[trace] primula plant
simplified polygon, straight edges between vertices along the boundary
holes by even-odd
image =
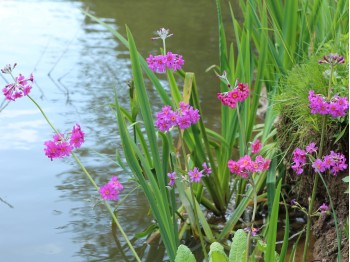
[[[303,262],[307,257],[313,218],[333,217],[337,235],[337,260],[341,260],[341,240],[339,234],[337,215],[327,181],[340,177],[348,169],[346,146],[341,143],[348,128],[348,69],[345,64],[348,56],[346,49],[338,49],[341,55],[331,52],[319,61],[319,53],[310,55],[312,47],[319,52],[334,48],[324,45],[331,36],[341,40],[339,34],[344,33],[344,8],[331,3],[333,10],[322,1],[314,6],[307,1],[252,1],[240,3],[247,20],[241,25],[235,17],[231,5],[229,5],[238,53],[234,51],[233,44],[228,47],[221,10],[220,0],[216,0],[219,28],[219,65],[211,65],[207,71],[218,76],[217,86],[213,87],[217,95],[212,98],[220,105],[221,114],[218,118],[219,131],[215,131],[206,125],[194,73],[184,71],[185,63],[183,56],[167,50],[166,41],[173,36],[169,29],[160,28],[152,39],[162,41],[160,52],[144,58],[138,51],[131,30],[126,26],[127,39],[97,18],[86,12],[88,17],[105,26],[129,49],[132,75],[129,93],[130,107],[121,107],[116,89],[114,99],[110,105],[115,117],[123,150],[123,159],[117,159],[122,167],[126,161],[132,175],[132,179],[142,190],[148,202],[153,222],[152,240],[159,234],[170,261],[194,261],[194,256],[186,246],[179,244],[189,239],[200,242],[201,249],[199,257],[208,261],[255,261],[256,256],[267,261],[284,261],[287,253],[290,229],[288,207],[297,208],[308,220],[298,239],[305,233],[305,245],[303,251]],[[123,187],[116,175],[99,187],[75,153],[89,136],[77,122],[69,133],[59,132],[36,101],[30,95],[34,76],[12,75],[16,64],[5,66],[1,73],[11,75],[13,82],[2,89],[5,99],[12,102],[26,96],[35,104],[54,132],[52,139],[43,142],[43,153],[53,162],[64,157],[73,157],[109,212],[137,261],[141,260],[119,223],[112,206],[118,201]],[[286,173],[300,179],[306,178],[312,180],[309,201],[293,200],[289,206],[284,199],[293,195]],[[285,222],[282,248],[276,253],[277,231],[281,205],[285,206]],[[148,96],[146,83],[150,83],[156,90],[162,102],[157,111]],[[257,122],[257,112],[262,98],[268,99],[262,125]],[[257,215],[264,205],[267,212],[267,223],[262,225],[258,224]],[[320,179],[327,193],[320,201],[316,198]],[[159,80],[159,74],[167,78],[166,85]],[[332,31],[338,24],[342,30]],[[231,250],[228,257],[224,248]],[[327,15],[319,16],[320,10]],[[332,20],[324,23],[323,18]],[[277,114],[280,119],[275,121]]]

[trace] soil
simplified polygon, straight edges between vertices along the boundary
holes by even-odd
[[[337,238],[334,217],[330,214],[328,214],[313,218],[312,233],[315,240],[313,247],[313,261],[319,261],[326,262],[337,261]],[[345,192],[348,187],[348,184],[343,182],[342,178],[348,175],[348,173],[342,173],[335,177],[331,175],[323,175],[324,178],[331,195],[338,223],[338,227],[342,233],[341,249],[342,261],[345,262],[349,261],[349,240],[345,238],[344,230],[345,224],[349,217],[349,195]],[[296,178],[294,174],[287,177],[288,183],[294,184],[296,189],[292,191],[298,202],[307,208],[307,200],[311,195],[313,183],[313,176],[301,175]],[[319,180],[317,193],[315,201],[315,207],[318,207],[324,203],[329,204],[328,196],[325,188],[321,180]]]

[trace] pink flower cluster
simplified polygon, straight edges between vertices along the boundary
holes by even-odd
[[[346,169],[348,164],[345,164],[346,160],[345,155],[331,151],[330,154],[325,156],[321,159],[317,158],[312,164],[312,166],[315,172],[324,172],[328,169],[335,177],[338,172]],[[307,159],[307,154],[316,153],[318,148],[315,145],[315,143],[310,143],[306,148],[306,150],[303,150],[297,147],[293,153],[293,160],[294,164],[290,167],[297,173],[295,174],[300,175],[304,170],[303,168],[306,163]]]
[[[175,54],[171,52],[167,52],[167,54],[165,55],[156,55],[158,56],[149,55],[149,56],[146,60],[148,64],[148,67],[154,72],[159,73],[163,73],[168,69],[173,70],[171,71],[176,71],[181,69],[184,63],[184,61],[181,55]]]
[[[78,123],[73,128],[71,134],[70,132],[70,136],[65,138],[63,134],[56,134],[53,136],[53,140],[46,141],[44,144],[46,146],[44,149],[45,155],[49,157],[51,160],[55,158],[61,158],[67,156],[69,156],[72,150],[78,148],[80,148],[82,143],[84,142],[84,133],[81,129]]]
[[[249,155],[246,155],[242,157],[237,161],[231,160],[228,161],[228,167],[231,173],[233,173],[243,178],[247,178],[249,177],[249,173],[260,172],[264,171],[269,169],[269,167],[271,160],[269,159],[265,159],[260,155],[256,156],[255,160],[253,161]],[[259,153],[262,146],[262,145],[258,139],[252,143],[251,144],[252,153],[254,154]]]
[[[346,97],[340,97],[336,95],[330,101],[326,101],[324,97],[318,94],[315,94],[313,90],[311,90],[310,89],[308,98],[310,103],[309,105],[312,114],[320,114],[322,115],[329,114],[333,117],[336,117],[345,116],[347,111],[349,107],[349,103]]]
[[[191,106],[181,101],[179,104],[179,108],[175,113],[171,108],[171,106],[163,106],[162,111],[157,113],[157,116],[156,125],[160,131],[165,132],[165,131],[169,131],[172,127],[177,125],[181,129],[185,129],[191,126],[191,124],[196,124],[200,118],[199,111]]]
[[[189,170],[188,175],[192,183],[195,182],[200,182],[202,177],[205,176],[209,176],[212,172],[211,168],[210,168],[206,165],[208,164],[204,162],[202,165],[203,169],[204,170],[198,171],[200,170],[196,167],[195,167],[191,170]]]
[[[313,162],[312,167],[314,168],[315,172],[324,172],[328,169],[334,176],[336,176],[338,172],[345,170],[346,170],[347,166],[347,164],[345,164],[346,160],[345,156],[342,154],[331,151],[330,154],[323,157],[322,160],[318,158]]]
[[[238,83],[237,86],[230,91],[217,94],[217,97],[222,103],[223,104],[230,107],[231,108],[236,108],[238,102],[243,102],[248,96],[249,95],[249,91],[248,84]]]
[[[268,170],[270,165],[271,160],[269,159],[265,159],[260,155],[258,155],[253,161],[249,155],[246,155],[242,157],[237,161],[231,160],[228,161],[228,167],[231,173],[235,174],[243,178],[248,178],[250,173],[262,172]]]
[[[102,199],[107,200],[113,200],[115,201],[119,199],[119,194],[122,189],[123,189],[123,185],[119,182],[117,177],[116,176],[112,176],[109,182],[104,185],[100,187],[99,192],[101,196]]]
[[[11,83],[6,85],[2,90],[2,91],[8,101],[9,100],[14,101],[18,98],[28,95],[32,88],[31,84],[33,81],[33,77],[32,73],[29,77],[30,78],[26,78],[21,74],[19,74],[15,79],[15,83]]]

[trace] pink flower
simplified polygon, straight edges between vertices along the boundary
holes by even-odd
[[[252,143],[251,148],[252,146],[252,153],[254,154],[259,152],[262,146],[262,144],[261,144],[259,139],[256,140],[256,141]]]
[[[15,83],[12,83],[5,86],[2,90],[3,93],[7,100],[15,101],[18,98],[28,95],[31,90],[32,86],[31,84],[33,81],[33,75],[31,74],[29,78],[25,78],[22,74],[19,74],[15,79]]]
[[[301,164],[298,162],[291,166],[291,168],[297,173],[295,174],[299,175],[304,171]]]
[[[112,176],[108,183],[100,187],[99,192],[101,196],[102,199],[107,200],[113,200],[115,201],[119,199],[119,194],[122,189],[123,189],[123,185],[121,184],[116,176]]]
[[[329,206],[324,203],[319,207],[319,208],[321,212],[321,214],[326,214],[328,212],[329,208]]]
[[[203,176],[202,172],[199,171],[197,167],[194,167],[194,169],[189,171],[188,174],[190,178],[191,182],[200,182],[200,181]]]
[[[115,190],[115,188],[110,184],[108,183],[100,187],[99,192],[100,194],[102,199],[107,200],[113,200],[115,201],[119,199],[119,195],[117,190]]]
[[[56,134],[53,141],[47,141],[43,144],[47,147],[45,148],[44,149],[45,155],[49,157],[52,161],[55,158],[62,158],[66,156],[69,156],[71,151],[73,150],[72,146],[66,141],[65,141],[63,137],[61,138]]]
[[[202,165],[204,173],[206,173],[206,176],[208,176],[212,173],[212,169],[209,167],[208,167],[206,162],[205,161]]]
[[[233,160],[229,160],[228,163],[228,167],[231,173],[238,175],[240,174],[242,170],[241,171],[241,167],[239,163]]]
[[[70,145],[71,145],[75,148],[80,148],[81,145],[84,141],[84,132],[82,132],[82,131],[79,124],[76,124],[73,128],[71,134],[70,141]]]
[[[293,161],[296,163],[305,164],[306,162],[306,151],[299,148],[296,148],[294,152],[293,153]]]
[[[171,172],[173,173],[168,173],[167,175],[169,178],[168,186],[172,186],[171,187],[174,185],[176,177],[176,172]]]
[[[243,102],[249,95],[249,93],[248,84],[238,83],[231,91],[220,93],[217,94],[217,97],[222,103],[223,104],[230,107],[230,108],[234,108],[236,107],[238,102]],[[225,77],[226,81],[228,80]]]
[[[317,150],[318,148],[314,145],[317,145],[313,142],[311,143],[307,146],[306,147],[306,152],[311,154],[318,151]]]
[[[326,169],[324,164],[322,160],[320,159],[316,159],[312,165],[313,169],[314,167],[315,172],[324,172]]]
[[[146,59],[147,64],[148,62],[148,66],[153,72],[160,73],[165,73],[167,69],[174,71],[180,70],[184,64],[184,61],[181,55],[175,54],[171,53],[173,52],[169,52],[165,55],[159,55],[155,56],[151,55]]]
[[[123,189],[123,185],[121,184],[116,176],[112,176],[109,182],[108,182],[115,190],[119,192]]]
[[[341,97],[337,96],[337,95],[331,98],[330,101],[326,101],[325,98],[318,94],[315,94],[313,90],[311,90],[310,89],[308,98],[310,103],[309,105],[312,114],[319,114],[324,115],[329,114],[333,117],[338,117],[345,116],[347,111],[349,107],[349,105],[348,101],[346,97]]]
[[[78,123],[73,128],[73,129],[70,135],[70,138],[65,138],[64,134],[54,134],[53,136],[53,140],[45,141],[44,143],[45,147],[44,149],[45,155],[49,157],[52,161],[55,158],[62,158],[66,156],[69,156],[71,152],[74,148],[79,148],[84,141],[84,134],[81,129]]]
[[[181,129],[185,129],[191,126],[191,124],[196,124],[200,118],[199,111],[191,106],[181,101],[179,104],[179,108],[176,112],[172,111],[171,106],[164,106],[161,111],[156,114],[157,116],[156,125],[161,132],[169,131],[172,127],[177,126]]]
[[[231,173],[235,174],[243,178],[248,178],[250,173],[256,173],[265,171],[269,169],[270,164],[271,160],[269,159],[265,159],[260,155],[259,155],[255,158],[254,162],[249,155],[246,155],[242,157],[237,161],[229,160],[228,163],[228,167]]]

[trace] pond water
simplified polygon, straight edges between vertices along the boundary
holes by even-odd
[[[174,36],[167,41],[167,49],[182,54],[185,60],[184,70],[195,72],[204,111],[204,120],[214,128],[219,127],[218,118],[219,110],[216,96],[218,81],[212,72],[205,73],[205,68],[218,63],[217,23],[215,1],[160,0],[142,1],[133,0],[63,1],[4,0],[0,2],[0,65],[18,63],[15,73],[34,74],[35,84],[31,94],[43,108],[57,128],[63,132],[68,132],[77,121],[86,133],[86,142],[78,154],[99,185],[103,184],[113,175],[118,175],[124,186],[122,198],[134,189],[135,185],[130,179],[130,174],[126,174],[111,161],[116,150],[121,150],[114,117],[107,105],[113,98],[113,87],[117,88],[121,103],[127,105],[127,83],[131,77],[128,51],[105,28],[85,17],[80,10],[87,9],[124,35],[126,23],[133,33],[140,52],[146,57],[151,52],[155,55],[161,46],[161,42],[149,40],[160,27],[170,28]],[[1,215],[0,232],[0,261],[124,261],[133,260],[121,236],[112,233],[109,214],[96,200],[96,192],[71,158],[51,161],[43,154],[44,141],[51,139],[53,133],[31,101],[25,98],[9,104],[0,114],[0,172],[2,181],[0,185],[0,209]],[[133,236],[147,227],[151,222],[146,201],[139,190],[134,190],[119,207],[119,219],[128,236],[134,240],[139,251],[145,251],[144,261],[163,261],[163,251],[160,247],[144,246],[144,240],[135,240]],[[151,90],[150,95],[156,111],[161,108],[160,100]],[[3,87],[11,79],[1,76],[0,83]],[[230,22],[227,15],[225,21]]]

